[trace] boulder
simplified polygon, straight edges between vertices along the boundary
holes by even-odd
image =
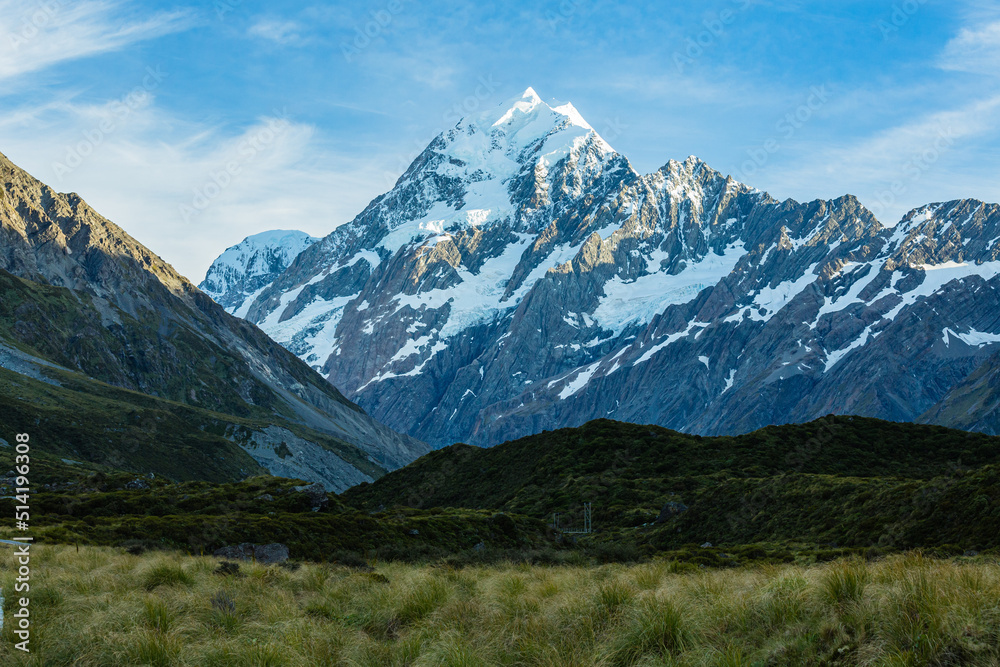
[[[220,563],[218,567],[214,572],[219,575],[228,576],[240,576],[240,569],[238,563],[227,561],[224,562]]]
[[[251,543],[240,543],[242,544],[223,547],[215,551],[213,555],[219,558],[223,558],[233,560],[253,560],[254,556],[254,549],[255,545]]]
[[[289,559],[289,550],[287,546],[279,543],[270,543],[272,544],[254,546],[254,556],[257,562],[265,564],[272,564],[283,563]]]
[[[318,482],[314,484],[294,487],[295,491],[306,495],[309,499],[310,505],[315,512],[328,506],[329,500],[325,487]]]
[[[214,552],[213,556],[234,560],[255,561],[262,564],[278,564],[287,561],[289,557],[289,551],[287,546],[279,543],[274,543],[263,545],[259,545],[251,543],[242,543],[238,545],[223,547]]]

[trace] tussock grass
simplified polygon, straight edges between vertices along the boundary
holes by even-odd
[[[194,583],[194,579],[179,563],[170,561],[160,561],[154,563],[141,574],[141,582],[144,590],[151,591],[160,586],[189,586]]]
[[[32,583],[32,654],[14,651],[10,623],[0,636],[0,664],[100,667],[151,665],[283,666],[438,666],[521,665],[618,667],[652,665],[1000,665],[1000,565],[990,558],[938,560],[911,553],[876,561],[849,559],[813,566],[775,565],[723,570],[679,568],[672,563],[655,561],[637,565],[559,566],[494,565],[461,568],[385,563],[371,571],[309,562],[296,570],[243,564],[239,576],[216,574],[214,559],[155,553],[135,557],[110,548],[42,546],[36,547]],[[0,587],[13,591],[13,552],[0,549]],[[13,607],[12,595],[7,596],[8,619]]]

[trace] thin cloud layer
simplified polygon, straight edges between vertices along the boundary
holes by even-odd
[[[774,171],[765,177],[776,191],[801,191],[803,183],[821,183],[825,191],[822,196],[850,193],[856,195],[885,225],[893,225],[914,207],[935,201],[967,197],[1000,201],[1000,188],[993,178],[971,178],[961,170],[970,148],[986,140],[997,140],[1000,126],[1000,94],[950,110],[928,114],[907,123],[881,131],[868,138],[841,146],[820,150],[797,161],[793,167]],[[993,173],[1000,165],[995,158],[992,165],[980,163],[982,172]]]
[[[940,63],[942,69],[1000,76],[1000,20],[976,28],[963,28],[955,38],[949,41],[944,50]]]
[[[122,21],[120,15],[121,3],[104,0],[73,2],[66,0],[52,0],[41,3],[25,3],[20,0],[0,0],[0,45],[0,81],[35,72],[57,64],[108,52],[118,51],[134,43],[190,28],[192,15],[183,11],[164,12],[138,21]]]
[[[354,158],[325,149],[317,140],[315,127],[284,115],[282,110],[261,118],[238,134],[183,121],[158,108],[152,92],[128,108],[120,99],[104,105],[84,105],[68,102],[21,111],[0,122],[0,134],[18,138],[5,141],[3,153],[57,190],[80,192],[91,205],[159,254],[193,281],[199,281],[220,250],[254,233],[289,225],[320,236],[352,218],[378,193],[381,171]],[[102,135],[100,127],[112,129]],[[166,137],[163,128],[173,128]]]
[[[286,45],[300,43],[303,39],[300,34],[302,29],[301,25],[293,21],[287,21],[263,19],[253,24],[247,31],[250,36],[268,40],[280,45]]]

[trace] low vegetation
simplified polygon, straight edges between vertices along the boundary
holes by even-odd
[[[996,665],[1000,658],[1000,564],[985,558],[938,560],[912,552],[873,561],[846,559],[818,565],[767,565],[736,569],[706,569],[666,560],[592,567],[501,564],[460,568],[373,562],[355,568],[309,562],[282,567],[243,563],[237,572],[220,573],[216,559],[167,553],[132,555],[113,548],[40,546],[34,554],[31,596],[32,634],[30,656],[14,650],[10,622],[0,637],[0,664],[99,667],[148,665],[267,666],[370,665],[547,665],[551,666],[700,665]],[[14,564],[12,550],[0,549],[0,586],[12,591]],[[7,619],[15,607],[7,596]]]
[[[287,544],[293,558],[353,564],[371,558],[422,563],[480,564],[497,558],[538,564],[632,562],[658,557],[713,567],[734,567],[756,562],[805,564],[851,556],[873,557],[919,548],[939,556],[1000,553],[1000,438],[933,427],[857,418],[830,418],[817,423],[770,428],[735,438],[698,438],[655,427],[600,421],[482,450],[459,445],[430,454],[407,467],[314,505],[315,497],[295,490],[303,482],[262,476],[229,483],[179,482],[163,477],[110,471],[88,464],[68,463],[41,451],[33,461],[33,527],[44,542],[180,550],[195,556],[240,542]],[[576,536],[552,529],[554,512],[563,530],[582,527],[582,503],[593,502],[593,534]],[[13,500],[0,498],[0,516],[14,517]],[[12,465],[13,449],[0,447],[0,466]]]
[[[429,453],[417,461],[374,482],[353,487],[342,495],[347,503],[363,508],[401,504],[428,507],[507,508],[529,514],[551,512],[553,505],[568,507],[590,494],[609,493],[608,502],[595,503],[595,511],[613,512],[612,507],[714,484],[721,479],[761,479],[790,474],[925,480],[1000,462],[1000,438],[941,427],[847,416],[830,416],[810,423],[770,426],[741,436],[699,437],[652,425],[639,425],[600,419],[581,426],[543,433],[485,449],[458,444]]]
[[[317,493],[299,481],[263,476],[226,483],[187,481],[72,462],[41,450],[33,460],[32,533],[36,540],[30,590],[34,654],[15,653],[9,623],[0,643],[0,664],[21,665],[723,665],[998,665],[1000,656],[1000,439],[943,429],[852,418],[832,418],[817,423],[768,429],[736,438],[698,438],[651,427],[601,421],[483,450],[459,446],[432,453],[406,468],[340,495]],[[276,567],[245,563],[220,567],[213,550],[242,542],[286,544],[293,560]],[[593,534],[573,534],[583,502],[594,503]],[[0,587],[13,591],[11,551],[0,548]],[[13,517],[13,500],[0,497],[0,516]],[[12,449],[0,447],[0,467],[7,468]],[[10,494],[10,478],[0,478],[0,495]],[[0,526],[0,537],[13,537],[13,529]],[[557,512],[562,532],[549,524]]]
[[[456,560],[481,560],[487,545],[494,554],[522,554],[521,558],[532,559],[534,553],[548,553],[555,547],[550,531],[541,520],[494,511],[453,509],[429,510],[398,508],[376,513],[363,512],[345,506],[331,493],[320,507],[301,481],[264,476],[227,484],[200,482],[173,483],[165,479],[98,473],[59,483],[52,483],[32,496],[32,535],[42,543],[119,546],[137,553],[150,550],[176,550],[195,555],[210,554],[224,546],[245,543],[283,543],[295,558],[356,564],[369,557],[424,562],[449,558]],[[14,498],[0,498],[0,516],[14,516]],[[0,492],[11,487],[0,480]]]
[[[702,438],[655,427],[600,420],[579,427],[540,434],[484,450],[460,444],[430,453],[407,467],[346,491],[340,498],[348,506],[364,510],[393,507],[494,509],[548,520],[557,512],[563,527],[582,528],[581,507],[591,501],[593,509],[594,542],[651,556],[691,557],[704,564],[722,564],[726,560],[698,548],[705,543],[748,554],[759,553],[758,544],[778,545],[771,555],[782,561],[810,555],[825,558],[871,550],[880,553],[918,548],[932,548],[958,554],[1000,547],[1000,438],[932,426],[894,423],[862,417],[830,417],[807,424],[769,427],[743,436]],[[661,511],[670,502],[683,511],[667,516]]]

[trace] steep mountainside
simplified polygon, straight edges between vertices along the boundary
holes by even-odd
[[[953,387],[942,400],[920,417],[920,421],[931,423],[948,423],[965,429],[1000,435],[1000,351],[991,356],[962,381]]]
[[[58,386],[73,377],[81,422],[98,423],[97,413],[111,408],[85,403],[88,395],[100,396],[94,381],[126,390],[113,398],[129,407],[136,422],[156,418],[146,408],[189,415],[188,428],[212,432],[240,448],[245,461],[221,468],[252,471],[259,463],[272,471],[322,482],[334,490],[401,466],[427,450],[427,446],[378,424],[313,371],[255,327],[226,313],[162,260],[89,207],[78,196],[57,194],[0,156],[0,284],[3,321],[0,325],[0,360],[5,368],[23,375],[33,391],[11,389],[1,397],[6,404],[31,404],[44,383]],[[151,428],[136,430],[121,446],[132,453],[122,458],[123,466],[141,469],[145,448],[158,448],[155,456],[169,456]],[[110,420],[104,434],[112,441],[123,431]],[[173,468],[186,462],[174,459]],[[188,477],[200,476],[195,468]]]
[[[811,202],[778,201],[715,171],[695,157],[668,165],[642,177],[591,128],[571,105],[551,107],[530,90],[496,110],[463,120],[433,141],[389,192],[373,201],[359,216],[305,250],[247,306],[245,316],[323,374],[377,418],[399,430],[441,446],[458,440],[486,445],[603,416],[706,434],[745,432],[773,423],[806,421],[835,411],[898,420],[952,419],[948,393],[997,351],[1000,340],[1000,206],[969,200],[936,204],[914,211],[893,227],[885,227],[853,197]],[[986,414],[971,420],[996,433]]]

